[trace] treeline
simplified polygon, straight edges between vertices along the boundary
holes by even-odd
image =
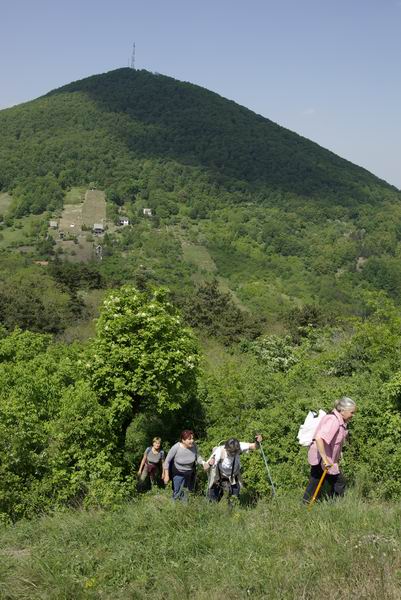
[[[202,451],[206,454],[221,440],[233,435],[251,440],[256,431],[262,431],[275,482],[280,492],[301,490],[307,477],[306,455],[296,442],[297,429],[309,408],[330,408],[337,397],[347,393],[358,403],[358,413],[351,427],[351,443],[345,454],[343,466],[348,478],[357,483],[363,496],[388,498],[401,498],[400,460],[401,442],[401,344],[399,334],[401,320],[393,305],[382,296],[370,298],[370,317],[343,328],[316,323],[305,328],[300,314],[292,316],[293,336],[262,336],[232,346],[229,354],[221,353],[219,368],[199,369],[200,355],[196,340],[162,289],[142,293],[129,285],[109,293],[104,302],[95,338],[84,345],[66,345],[52,342],[50,336],[17,330],[9,334],[3,331],[0,341],[0,509],[3,519],[13,519],[64,506],[114,506],[135,493],[135,472],[144,448],[155,434],[163,435],[165,449],[175,442],[180,429],[189,425],[199,434]],[[244,479],[250,495],[269,494],[263,466],[257,456],[244,456]]]
[[[106,288],[107,283],[100,273],[97,265],[74,264],[57,260],[51,261],[47,267],[33,264],[32,260],[16,255],[7,255],[0,255],[0,325],[8,331],[13,331],[15,327],[40,333],[61,334],[67,327],[93,317],[84,302],[82,295],[85,290]]]

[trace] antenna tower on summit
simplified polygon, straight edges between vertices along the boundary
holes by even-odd
[[[134,41],[132,51],[130,67],[135,70],[135,54],[136,50],[135,43]]]

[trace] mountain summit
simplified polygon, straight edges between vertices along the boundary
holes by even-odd
[[[279,196],[299,196],[347,206],[392,197],[398,193],[396,189],[373,175],[314,143],[237,104],[201,87],[149,72],[124,68],[71,83],[33,101],[0,112],[0,189],[11,190],[19,184],[50,174],[63,188],[93,180],[105,188],[138,170],[138,161],[171,161],[206,177],[211,185],[217,185],[229,191],[257,194],[260,201]]]

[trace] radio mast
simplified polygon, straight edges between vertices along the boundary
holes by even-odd
[[[135,43],[134,41],[133,46],[131,58],[130,68],[135,70],[135,56],[136,50]]]

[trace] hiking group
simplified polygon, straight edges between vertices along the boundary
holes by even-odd
[[[161,437],[155,437],[150,447],[146,448],[138,471],[140,489],[144,489],[146,482],[151,485],[167,485],[171,480],[174,500],[185,500],[188,492],[195,490],[196,476],[196,469],[199,464],[208,474],[208,486],[207,497],[212,502],[218,502],[225,496],[238,498],[242,487],[240,454],[260,449],[262,454],[274,495],[275,490],[262,446],[262,435],[258,434],[253,442],[241,442],[235,438],[230,438],[222,445],[216,446],[207,461],[199,454],[192,429],[181,431],[180,441],[173,445],[166,456],[161,448]],[[347,425],[355,413],[356,405],[352,399],[344,397],[335,402],[334,410],[327,414],[323,411],[316,413],[310,413],[299,430],[298,437],[300,444],[308,447],[308,460],[310,467],[310,477],[303,498],[304,503],[311,504],[322,495],[322,485],[325,479],[328,497],[343,496],[345,488],[345,481],[339,467],[343,445],[348,434]]]

